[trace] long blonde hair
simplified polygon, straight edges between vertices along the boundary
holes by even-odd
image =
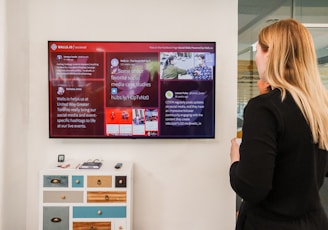
[[[268,51],[268,60],[265,75],[267,82],[274,88],[280,89],[282,93],[282,101],[286,95],[286,91],[290,92],[295,101],[302,112],[310,127],[312,134],[314,143],[317,143],[321,149],[328,150],[328,94],[320,78],[314,46],[311,34],[302,24],[293,19],[285,19],[270,25],[261,30],[258,42],[264,52]]]

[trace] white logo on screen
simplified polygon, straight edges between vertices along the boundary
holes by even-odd
[[[166,91],[165,95],[167,99],[169,99],[173,98],[174,94],[172,91]]]
[[[56,50],[57,49],[57,45],[56,44],[52,44],[51,47],[52,50]]]
[[[57,93],[59,95],[63,95],[65,93],[65,89],[64,88],[60,86],[59,88],[58,86]]]
[[[118,66],[119,62],[120,61],[116,58],[113,58],[111,61],[111,65],[115,67]]]

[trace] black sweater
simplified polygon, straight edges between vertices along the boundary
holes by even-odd
[[[230,169],[230,178],[231,186],[238,195],[245,200],[240,212],[237,229],[266,230],[328,230],[328,220],[320,203],[319,190],[328,171],[328,162],[327,151],[320,150],[313,142],[310,129],[300,110],[289,93],[282,102],[280,90],[276,89],[267,94],[261,95],[250,100],[244,111],[243,138],[240,147],[240,161],[233,164]]]

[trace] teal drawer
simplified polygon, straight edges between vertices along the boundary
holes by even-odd
[[[46,187],[68,187],[68,176],[58,175],[45,175],[43,178],[43,186]]]
[[[73,218],[126,218],[126,206],[94,206],[82,207],[78,206],[80,207],[73,207]]]
[[[73,189],[74,187],[76,188],[80,188],[84,187],[84,177],[82,176],[72,176],[72,185]]]

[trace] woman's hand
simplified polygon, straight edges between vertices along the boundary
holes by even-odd
[[[233,164],[235,162],[240,160],[239,145],[237,142],[237,138],[233,138],[231,141],[231,145],[230,154],[231,164]]]

